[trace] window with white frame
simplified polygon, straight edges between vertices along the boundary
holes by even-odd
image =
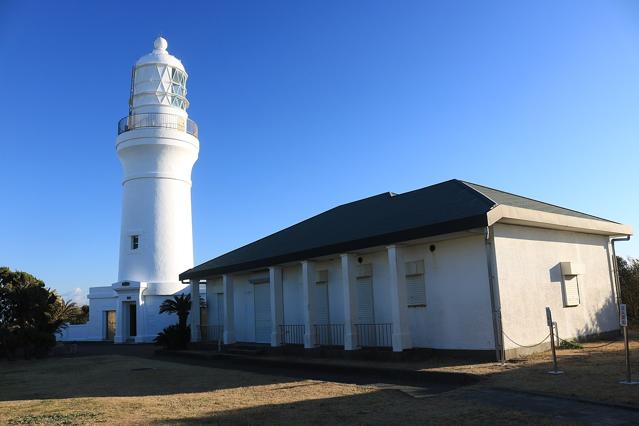
[[[139,247],[139,235],[131,235],[130,238],[130,249],[133,250],[137,250]]]
[[[424,268],[424,263],[423,259],[418,261],[408,262],[406,264],[405,276],[407,295],[407,303],[408,307],[426,307],[426,288]]]

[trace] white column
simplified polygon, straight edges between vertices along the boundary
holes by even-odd
[[[271,346],[276,347],[281,345],[281,330],[280,326],[283,325],[283,298],[282,275],[282,269],[278,266],[269,267],[269,284],[270,294],[271,316]]]
[[[305,331],[304,334],[304,348],[312,348],[316,346],[316,339],[314,326],[315,318],[315,274],[315,264],[311,261],[301,261],[302,269],[302,279],[303,307]]]
[[[235,342],[234,315],[234,300],[232,276],[228,274],[224,274],[222,278],[224,297],[224,329],[223,338],[224,344],[230,344]]]
[[[387,247],[389,274],[390,300],[392,315],[392,346],[394,352],[399,352],[412,347],[408,322],[406,284],[405,279],[405,266],[400,249],[395,244]]]
[[[357,333],[354,324],[356,320],[357,304],[355,288],[356,284],[354,266],[355,261],[353,255],[349,254],[341,254],[341,265],[342,285],[344,293],[344,350],[353,350],[358,349],[357,344]]]
[[[123,301],[118,296],[116,307],[116,330],[114,338],[114,343],[124,343],[126,339],[125,328],[126,324],[125,323],[125,305]]]
[[[191,342],[197,342],[201,341],[201,332],[200,327],[201,323],[200,318],[200,302],[199,281],[195,280],[190,282],[191,298],[190,327],[191,327]]]

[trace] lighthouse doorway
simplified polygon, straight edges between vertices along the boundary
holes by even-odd
[[[137,317],[136,319],[137,313],[137,308],[135,303],[130,303],[129,306],[129,337],[135,337],[137,334]]]
[[[106,326],[106,340],[113,341],[115,336],[116,330],[116,310],[109,310],[105,311],[106,321],[105,320]]]

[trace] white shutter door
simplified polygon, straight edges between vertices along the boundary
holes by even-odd
[[[364,277],[360,278],[357,278],[357,290],[358,312],[358,322],[361,324],[374,324],[374,308],[372,282],[371,277]]]
[[[426,306],[426,290],[425,285],[424,274],[417,274],[413,275],[406,276],[407,296],[407,302],[408,306]]]
[[[268,282],[263,284],[254,284],[255,326],[255,343],[270,343],[271,327],[270,296],[269,286]]]
[[[329,314],[328,287],[326,283],[317,283],[315,286],[316,295],[315,293],[316,306],[315,317],[316,315],[315,322],[317,324],[329,324]]]
[[[580,301],[579,289],[577,276],[564,276],[564,302],[565,306],[575,306],[579,305]]]
[[[224,297],[223,293],[217,293],[216,296],[217,319],[216,325],[223,325],[224,323]]]

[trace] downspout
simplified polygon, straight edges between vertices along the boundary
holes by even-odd
[[[615,283],[616,295],[616,299],[618,311],[619,312],[621,301],[621,293],[619,273],[618,266],[617,258],[615,248],[615,242],[628,241],[630,240],[630,234],[625,237],[621,238],[613,238],[609,241],[611,241],[613,260],[613,267]]]
[[[496,260],[494,248],[494,239],[491,231],[492,227],[488,225],[485,229],[485,244],[488,276],[490,293],[492,318],[493,322],[494,342],[497,361],[504,363],[506,359],[502,333],[502,325],[501,310],[498,289],[495,280],[496,275],[493,264],[496,266]]]

